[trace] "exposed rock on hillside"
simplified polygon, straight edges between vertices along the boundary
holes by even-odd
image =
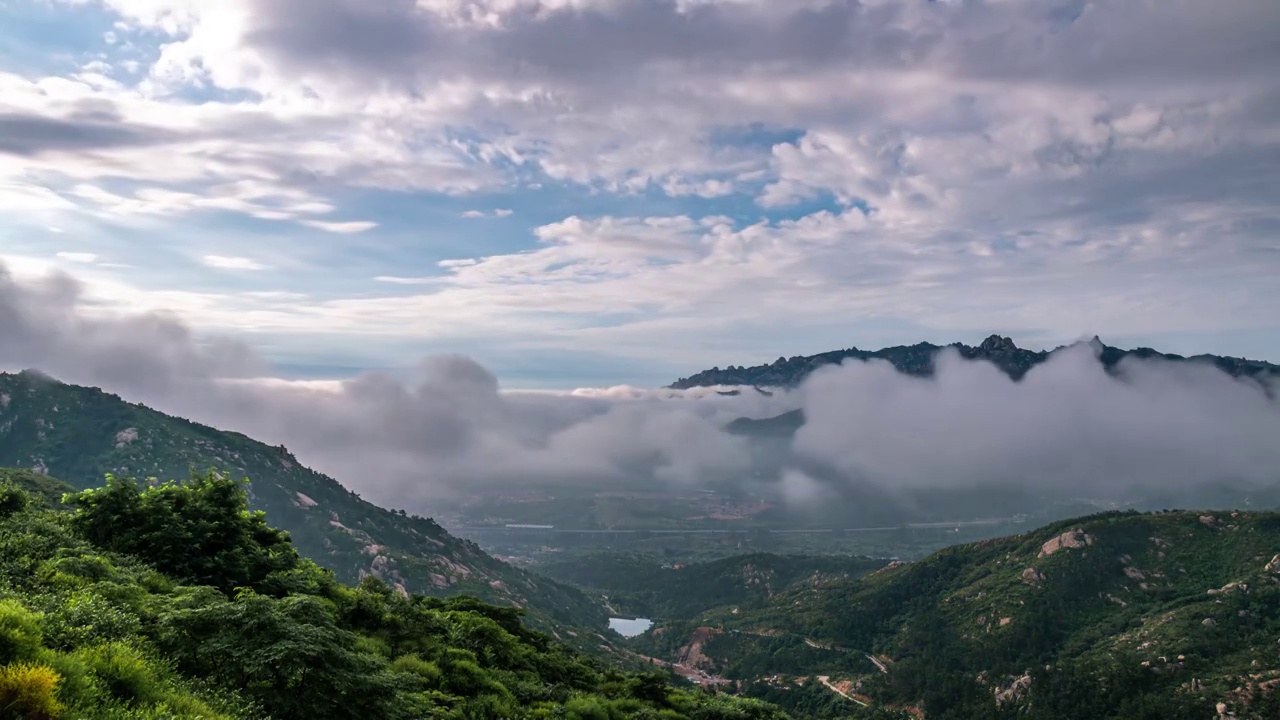
[[[1093,544],[1093,538],[1086,534],[1078,528],[1066,532],[1044,543],[1038,555],[1041,558],[1049,556],[1065,548],[1080,548]]]
[[[709,639],[716,635],[720,634],[720,630],[710,627],[698,627],[694,631],[685,645],[681,647],[677,654],[675,661],[678,664],[700,669],[714,669],[714,662],[703,653],[703,649]]]
[[[994,691],[996,702],[999,707],[1004,707],[1011,704],[1020,699],[1026,694],[1032,683],[1032,678],[1029,674],[1025,674],[1019,677],[1012,678],[1008,684],[1001,687],[997,687]]]

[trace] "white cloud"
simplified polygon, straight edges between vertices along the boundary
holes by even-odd
[[[460,215],[466,219],[501,218],[508,217],[514,213],[511,209],[496,208],[491,211],[478,210],[474,209],[465,211]]]
[[[1276,475],[1263,469],[1280,459],[1280,451],[1264,439],[1280,427],[1280,406],[1254,382],[1237,380],[1211,366],[1174,365],[1161,362],[1125,361],[1115,378],[1104,371],[1087,344],[1080,344],[1036,367],[1016,384],[990,363],[962,361],[956,353],[941,354],[935,379],[905,378],[884,361],[851,362],[817,371],[802,389],[807,422],[796,438],[797,451],[834,464],[851,477],[873,478],[877,484],[898,487],[1007,483],[1055,488],[1065,495],[1093,496],[1136,483],[1175,488],[1221,479],[1273,483]]]
[[[226,270],[257,271],[267,269],[267,266],[250,258],[232,256],[206,255],[201,258],[201,264],[207,267]]]
[[[391,187],[411,186],[463,192],[496,181],[503,173],[484,170],[488,163],[532,164],[554,179],[596,184],[624,193],[655,187],[674,195],[723,196],[739,189],[738,179],[771,170],[768,148],[742,148],[713,140],[718,129],[757,123],[765,127],[866,132],[872,153],[892,149],[896,131],[928,136],[991,137],[985,123],[1009,123],[1001,139],[1023,154],[1047,149],[1038,145],[1086,137],[1091,116],[1125,118],[1136,112],[1177,124],[1177,114],[1212,98],[1238,98],[1265,93],[1263,51],[1248,43],[1276,14],[1266,1],[1235,0],[1212,16],[1188,3],[1161,9],[1161,31],[1180,38],[1181,28],[1201,28],[1200,46],[1234,47],[1193,64],[1158,38],[1150,39],[1151,60],[1138,60],[1116,28],[1149,26],[1147,12],[1119,2],[1096,3],[1069,26],[1054,13],[1029,3],[919,4],[704,2],[697,4],[636,1],[599,3],[502,2],[358,8],[343,0],[321,0],[303,5],[236,0],[209,6],[180,0],[112,1],[108,5],[134,25],[161,30],[173,37],[150,72],[156,88],[204,83],[263,96],[255,109],[279,122],[275,128],[236,141],[260,143],[258,157],[286,157],[319,172],[341,171],[348,181]],[[242,115],[252,106],[214,104],[202,111],[210,120]],[[441,140],[451,127],[468,127],[477,140]],[[1026,44],[1030,37],[1045,38],[1038,50]],[[1082,58],[1079,47],[1097,49]]]
[[[408,285],[418,285],[435,283],[440,282],[440,278],[424,277],[383,276],[377,276],[372,279],[377,282],[393,284]]]
[[[0,71],[0,209],[38,228],[74,214],[105,227],[127,224],[171,233],[226,212],[331,232],[335,256],[350,257],[371,242],[384,264],[352,270],[379,283],[432,286],[418,295],[380,296],[377,284],[298,300],[257,313],[230,313],[193,301],[194,322],[451,338],[461,327],[489,338],[518,330],[522,343],[654,354],[668,338],[742,347],[766,333],[890,321],[941,333],[999,325],[1061,339],[1079,332],[1180,332],[1253,327],[1280,334],[1255,308],[1279,303],[1275,166],[1280,154],[1274,33],[1280,6],[1267,0],[1163,3],[905,2],[718,0],[425,0],[415,3],[355,3],[348,0],[101,0],[119,19],[117,48],[75,75],[48,78]],[[433,195],[473,195],[464,217],[507,217],[515,195],[535,190],[550,197],[524,247],[477,241],[473,258],[424,238],[422,258],[401,258],[393,240],[355,236],[379,222],[358,205],[365,197],[429,206]],[[402,268],[434,264],[446,252],[443,278],[413,278]],[[132,85],[118,71],[145,58],[145,81]],[[593,202],[610,193],[626,197],[615,204]]]
[[[379,223],[368,221],[328,222],[324,221],[308,220],[303,220],[301,224],[311,227],[333,233],[342,234],[353,234],[362,233],[377,227]]]
[[[275,291],[249,291],[241,293],[242,296],[265,301],[282,301],[303,300],[309,297],[304,293],[277,290]]]
[[[96,253],[61,251],[55,254],[57,258],[70,262],[84,264],[92,264],[97,263],[99,257]]]

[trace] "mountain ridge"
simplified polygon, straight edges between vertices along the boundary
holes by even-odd
[[[892,346],[873,351],[863,350],[854,347],[805,356],[780,357],[771,364],[746,367],[732,365],[723,369],[717,366],[677,380],[667,387],[674,389],[719,386],[741,386],[794,388],[818,368],[852,359],[862,360],[879,359],[888,361],[901,373],[917,376],[932,375],[937,354],[944,349],[954,349],[965,359],[990,361],[1013,380],[1019,380],[1033,367],[1044,362],[1052,355],[1073,346],[1063,346],[1047,351],[1034,351],[1018,347],[1011,338],[993,334],[974,347],[959,342],[941,345],[924,342],[909,346]],[[1090,341],[1104,366],[1109,371],[1125,358],[1132,357],[1144,359],[1158,358],[1169,361],[1211,364],[1235,377],[1259,377],[1280,378],[1280,365],[1264,361],[1205,354],[1186,357],[1144,347],[1128,350],[1106,345],[1095,335]]]

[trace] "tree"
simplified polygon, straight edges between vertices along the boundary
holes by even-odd
[[[316,718],[398,718],[398,684],[382,658],[357,650],[359,636],[336,625],[329,603],[319,598],[297,595],[278,600],[245,590],[232,600],[198,604],[166,614],[161,620],[161,644],[178,662],[179,668],[190,675],[212,679],[228,687],[239,688],[261,703],[273,716],[284,720]]]
[[[297,569],[301,561],[286,532],[267,526],[264,513],[247,511],[247,480],[236,481],[212,471],[194,475],[185,483],[171,482],[143,489],[136,480],[107,475],[105,487],[66,495],[64,502],[76,508],[71,525],[94,545],[114,551],[134,555],[161,571],[189,583],[210,585],[230,595],[239,586],[269,591],[268,580],[273,574],[282,574]]]
[[[8,483],[0,483],[0,519],[6,518],[26,510],[30,503],[29,495],[21,489]]]

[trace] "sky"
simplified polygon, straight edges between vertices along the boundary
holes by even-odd
[[[1272,0],[788,0],[0,0],[0,263],[20,282],[75,278],[77,311],[102,317],[161,311],[198,338],[222,338],[264,360],[263,374],[295,379],[351,378],[365,371],[415,369],[423,356],[465,355],[511,387],[658,386],[705,368],[850,347],[977,340],[998,332],[1029,348],[1051,347],[1096,334],[1110,345],[1280,360],[1280,101],[1280,4]]]

